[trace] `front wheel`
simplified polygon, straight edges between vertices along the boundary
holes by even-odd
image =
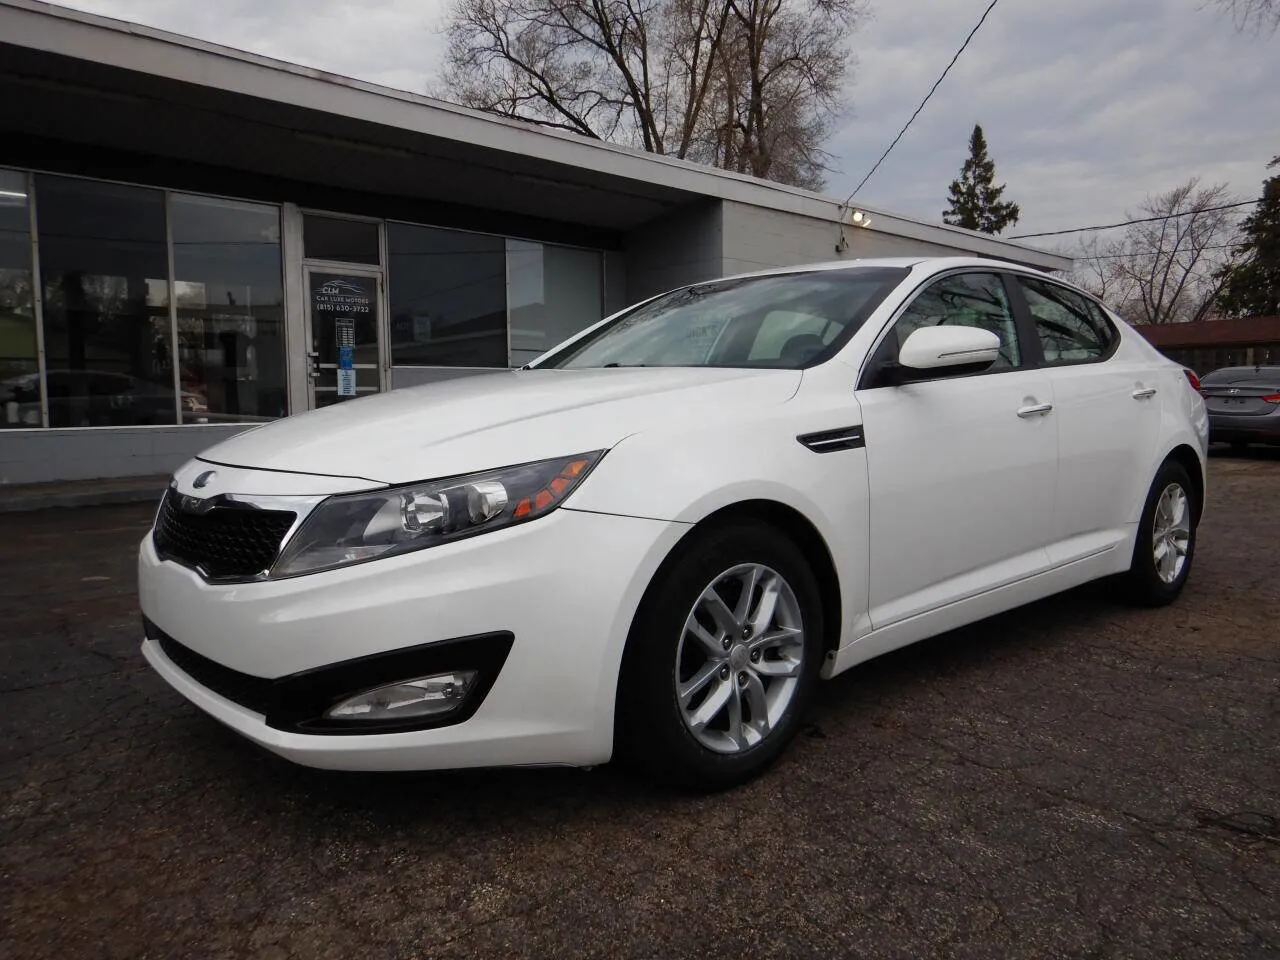
[[[817,683],[823,648],[823,614],[815,576],[796,545],[773,527],[755,522],[736,522],[697,535],[657,577],[644,598],[629,638],[618,690],[618,755],[662,782],[693,789],[721,789],[741,783],[759,773],[781,754],[798,729]]]
[[[1199,511],[1190,477],[1183,465],[1169,460],[1163,465],[1151,487],[1138,529],[1131,567],[1126,579],[1126,592],[1131,600],[1145,606],[1161,606],[1172,602],[1181,592],[1189,574],[1195,550],[1197,516]]]

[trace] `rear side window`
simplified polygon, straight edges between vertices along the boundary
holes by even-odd
[[[1066,288],[1034,278],[1017,277],[1024,292],[1046,363],[1051,365],[1087,362],[1100,359],[1109,353],[1118,335],[1101,309],[1088,299]]]

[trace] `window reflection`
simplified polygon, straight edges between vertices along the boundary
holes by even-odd
[[[0,169],[0,429],[41,426],[40,395],[30,256],[29,213],[26,176],[18,171]]]
[[[387,227],[392,358],[396,364],[477,367],[506,367],[508,363],[506,316],[506,259],[504,238],[389,222]]]
[[[510,316],[510,364],[520,366],[536,358],[583,329],[601,319],[603,298],[601,253],[595,251],[550,245],[518,240],[507,240]]]
[[[279,211],[273,206],[186,195],[172,195],[170,208],[173,242],[178,334],[178,357],[182,390],[182,419],[187,423],[250,421],[286,415],[286,375]]]
[[[50,426],[60,426],[172,424],[176,419],[168,295],[164,202],[162,191],[42,175],[35,178],[39,203],[39,231]]]
[[[1068,289],[1029,278],[1020,278],[1019,282],[1023,288],[1031,315],[1039,337],[1046,363],[1053,364],[1079,362],[1099,358],[1108,350],[1111,342],[1111,328],[1097,307],[1085,298]]]

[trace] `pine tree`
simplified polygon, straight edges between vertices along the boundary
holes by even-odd
[[[1264,180],[1262,195],[1254,211],[1241,225],[1243,244],[1233,261],[1223,268],[1221,275],[1225,280],[1218,302],[1224,313],[1231,316],[1267,316],[1280,315],[1280,174]],[[1280,166],[1280,155],[1267,166],[1271,168]]]
[[[970,155],[963,165],[960,177],[950,184],[950,207],[942,214],[945,223],[990,234],[997,234],[1017,223],[1020,213],[1018,204],[1000,200],[1006,185],[994,186],[995,164],[987,155],[987,146],[981,125],[975,124],[969,143]]]

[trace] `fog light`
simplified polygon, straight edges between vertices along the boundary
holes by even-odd
[[[328,710],[324,715],[328,719],[370,721],[430,716],[448,713],[461,705],[475,682],[476,670],[456,670],[382,686],[344,700]]]

